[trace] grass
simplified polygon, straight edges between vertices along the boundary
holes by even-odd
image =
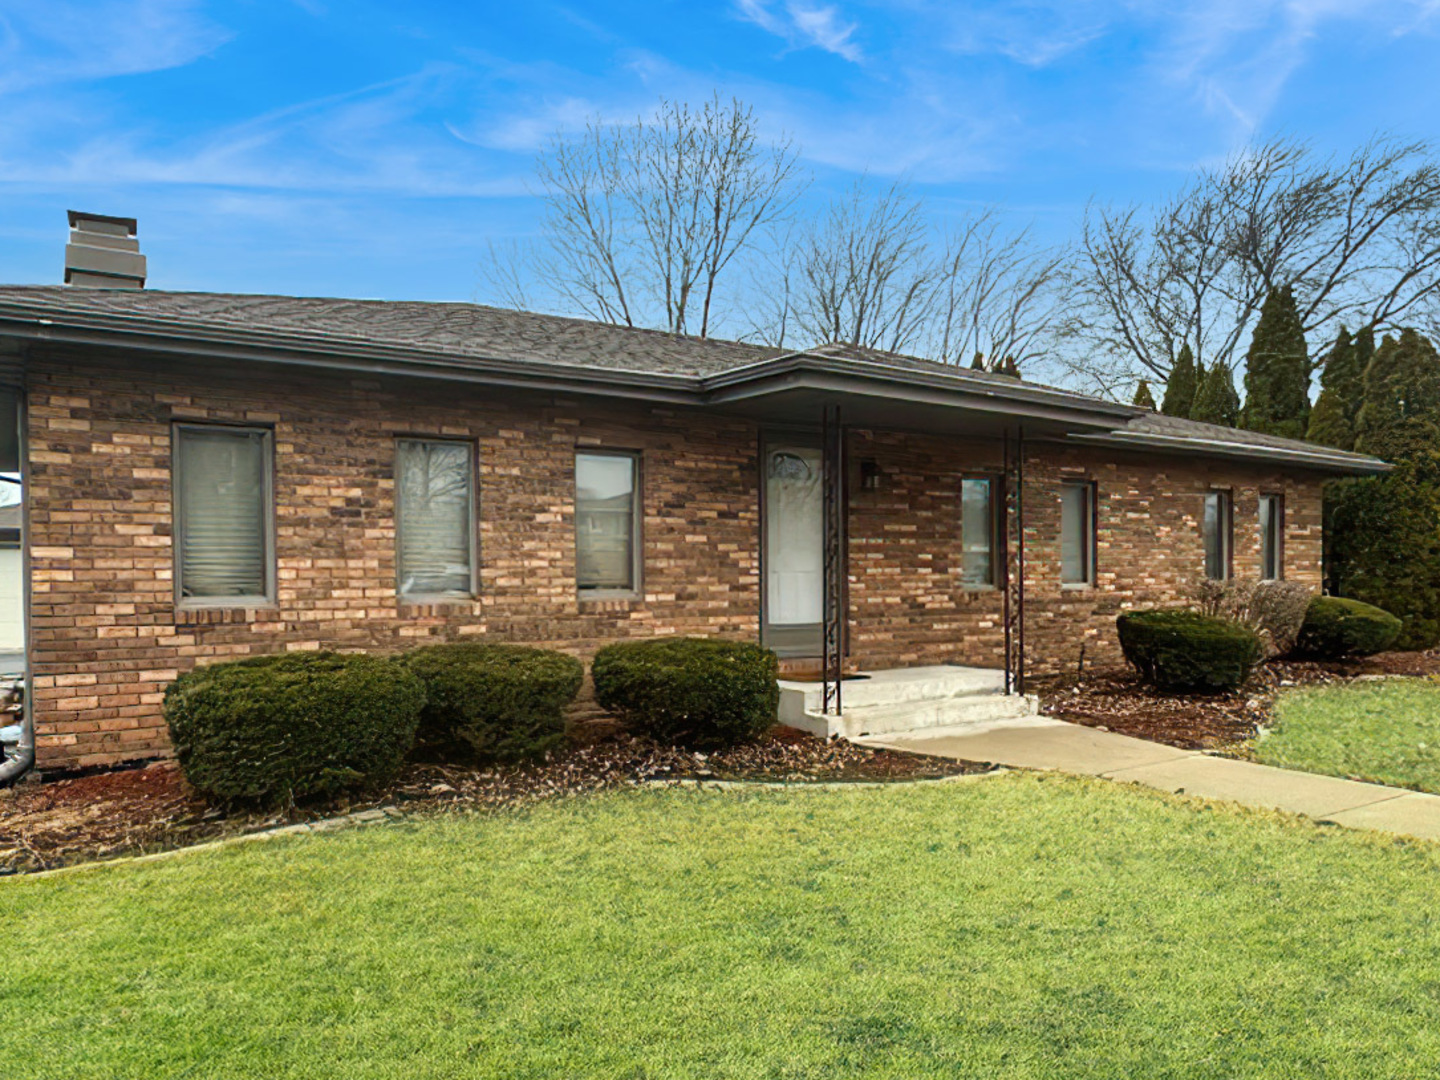
[[[1368,1077],[1431,1074],[1440,1052],[1440,848],[1063,777],[1012,774],[969,783],[837,790],[629,791],[542,805],[523,813],[410,821],[348,832],[237,845],[170,859],[0,882],[7,952],[0,988],[0,1060],[4,1077],[626,1078],[1041,1077]]]
[[[1276,701],[1276,722],[1271,732],[1255,744],[1255,758],[1267,764],[1330,775],[1359,778],[1385,784],[1440,793],[1440,683],[1426,680],[1395,679],[1344,686],[1298,690],[1285,693]]]

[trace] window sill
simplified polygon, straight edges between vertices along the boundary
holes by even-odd
[[[398,606],[406,607],[468,606],[476,602],[480,598],[475,595],[448,595],[444,594],[428,595],[406,595],[397,595]]]
[[[1080,592],[1090,590],[1094,588],[1094,583],[1088,582],[1079,582],[1077,583],[1061,583],[1061,587],[1062,591]]]
[[[633,590],[586,590],[578,592],[577,596],[579,604],[596,603],[623,603],[643,600],[643,593]]]

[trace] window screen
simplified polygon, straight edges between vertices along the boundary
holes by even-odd
[[[1094,488],[1090,482],[1072,482],[1061,485],[1061,584],[1076,585],[1092,583],[1094,559]]]
[[[1210,492],[1205,497],[1203,527],[1206,576],[1213,580],[1224,580],[1230,578],[1233,523],[1231,497],[1228,492]]]
[[[968,586],[992,586],[996,583],[995,562],[995,517],[993,493],[993,481],[987,478],[961,480],[962,583]]]
[[[632,591],[637,588],[637,525],[635,500],[637,461],[632,455],[581,453],[576,456],[576,565],[577,585],[582,590],[607,590]]]
[[[272,576],[269,516],[270,490],[270,433],[262,429],[212,428],[185,426],[176,428],[176,459],[175,496],[178,592],[182,600],[269,600]]]
[[[454,441],[398,440],[396,462],[397,508],[397,588],[402,597],[455,597],[472,595],[474,588],[473,557],[473,448],[467,443]]]
[[[1280,580],[1283,576],[1283,530],[1284,526],[1283,497],[1276,495],[1265,495],[1259,499],[1259,524],[1261,555],[1261,578],[1268,580]]]

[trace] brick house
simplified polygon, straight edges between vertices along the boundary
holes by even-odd
[[[435,640],[531,641],[586,655],[605,642],[667,633],[765,642],[794,670],[871,671],[952,664],[995,672],[1013,692],[1026,675],[1118,661],[1113,616],[1125,608],[1175,602],[1197,576],[1283,577],[1320,587],[1322,481],[1384,469],[1375,459],[1183,420],[1010,378],[833,344],[795,352],[461,304],[360,301],[64,287],[0,287],[0,373],[15,399],[26,500],[28,663],[36,760],[46,769],[109,763],[165,753],[162,689],[191,665],[281,650],[400,649]]]

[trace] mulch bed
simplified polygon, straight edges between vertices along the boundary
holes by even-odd
[[[187,846],[213,839],[385,805],[441,812],[492,810],[550,798],[658,781],[731,780],[810,782],[905,781],[988,771],[992,766],[856,746],[841,740],[826,741],[790,728],[778,727],[757,742],[706,755],[664,746],[603,727],[581,731],[577,744],[536,765],[502,768],[419,762],[408,765],[394,784],[365,798],[296,808],[281,813],[225,812],[209,805],[187,785],[173,761],[39,783],[24,783],[0,792],[0,873],[27,872],[80,862]]]
[[[1422,653],[1393,652],[1356,660],[1329,662],[1278,660],[1262,665],[1247,686],[1237,693],[1214,695],[1168,695],[1146,686],[1130,671],[1095,672],[1078,682],[1053,680],[1038,686],[1044,715],[1186,749],[1223,750],[1252,739],[1268,720],[1276,692],[1281,688],[1347,682],[1355,679],[1397,676],[1440,676],[1440,650]]]

